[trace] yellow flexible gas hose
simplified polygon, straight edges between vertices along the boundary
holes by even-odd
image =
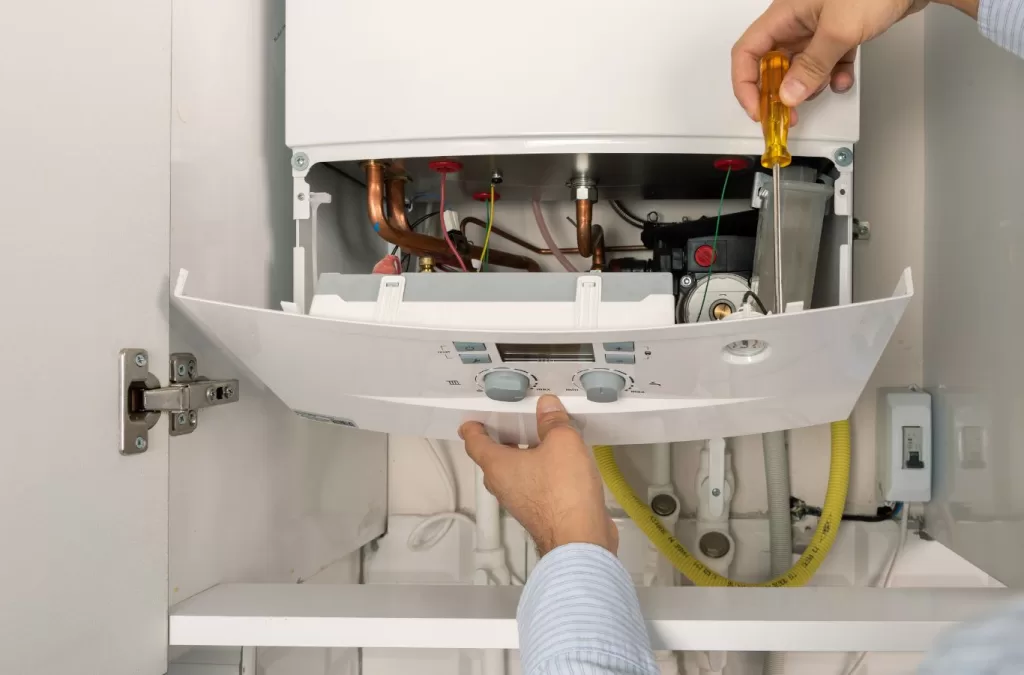
[[[810,580],[827,555],[837,536],[847,497],[850,466],[850,429],[848,420],[831,424],[831,462],[826,495],[816,532],[800,559],[785,574],[764,583],[747,583],[735,581],[718,574],[696,559],[662,524],[646,503],[638,498],[625,480],[615,460],[611,446],[595,446],[594,451],[598,467],[606,485],[629,516],[663,555],[685,576],[699,586],[764,587],[802,586]]]

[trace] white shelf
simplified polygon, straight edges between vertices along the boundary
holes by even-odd
[[[435,586],[406,585],[231,584],[217,586],[171,608],[170,645],[225,646],[427,648],[519,648],[515,614],[521,589],[512,587]],[[1005,589],[868,589],[860,587],[813,587],[794,589],[708,589],[702,588],[638,589],[654,649],[761,651],[925,651],[942,631],[985,612],[1013,596]]]

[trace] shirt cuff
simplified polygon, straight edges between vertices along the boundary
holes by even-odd
[[[657,673],[646,628],[632,580],[618,558],[602,547],[579,543],[560,546],[544,556],[529,577],[520,600],[517,615],[523,673],[563,672],[564,667],[583,662],[595,670],[585,671],[643,675]]]
[[[978,15],[978,23],[981,33],[996,44],[1024,58],[1024,0],[980,0]]]

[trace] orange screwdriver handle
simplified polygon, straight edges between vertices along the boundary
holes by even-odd
[[[788,55],[778,51],[772,51],[765,55],[760,61],[760,105],[761,121],[765,143],[765,151],[761,160],[763,167],[771,169],[774,165],[785,167],[791,163],[792,158],[787,148],[788,134],[790,123],[790,109],[781,102],[779,95],[782,82],[791,65]]]

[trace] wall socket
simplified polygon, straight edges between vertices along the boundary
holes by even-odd
[[[888,501],[911,502],[926,502],[931,500],[932,458],[932,422],[931,397],[928,393],[905,388],[881,388],[878,392],[878,413],[876,418],[877,440],[877,468],[880,500]]]

